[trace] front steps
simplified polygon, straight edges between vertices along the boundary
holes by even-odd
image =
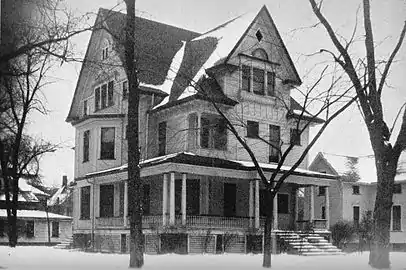
[[[330,243],[321,236],[316,233],[311,233],[289,232],[281,232],[276,235],[288,246],[288,253],[296,254],[304,256],[330,255],[343,255],[344,253],[339,249]]]
[[[62,242],[54,246],[54,248],[59,249],[71,249],[73,245],[73,237],[68,237],[70,238],[67,238],[60,241]]]

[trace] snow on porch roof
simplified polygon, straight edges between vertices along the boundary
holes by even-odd
[[[212,157],[199,156],[188,152],[181,152],[179,153],[175,153],[146,160],[140,163],[141,169],[165,163],[173,163],[184,164],[208,167],[220,168],[237,170],[250,171],[256,170],[253,161],[244,161],[230,160]],[[291,175],[329,179],[336,179],[338,176],[297,168]],[[128,169],[128,164],[124,164],[124,165],[106,170],[86,174],[85,178],[124,171]],[[277,169],[277,164],[273,163],[270,164],[266,163],[259,163],[263,170],[269,172],[273,172]],[[284,172],[288,171],[291,167],[287,166],[282,166],[280,171]]]
[[[47,214],[45,211],[33,210],[18,210],[17,213],[17,218],[28,218],[45,219],[47,218]],[[72,219],[72,217],[61,215],[53,213],[48,213],[48,217],[51,219]],[[5,209],[0,209],[0,217],[7,217],[7,213]]]

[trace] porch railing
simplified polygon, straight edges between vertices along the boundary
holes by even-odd
[[[317,230],[327,230],[327,220],[325,219],[314,219],[313,221],[307,220],[300,220],[296,221],[296,226],[297,224],[296,230],[302,231]]]
[[[249,218],[247,217],[231,217],[211,216],[187,216],[186,219],[186,226],[190,226],[202,228],[248,228],[249,226]]]
[[[124,225],[124,221],[123,217],[99,217],[97,218],[96,219],[96,225],[98,228],[111,227],[123,227]]]

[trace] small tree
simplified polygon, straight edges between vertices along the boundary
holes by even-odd
[[[360,223],[359,224],[357,231],[359,239],[359,247],[360,251],[363,251],[365,243],[368,247],[368,250],[370,250],[373,237],[373,232],[374,222],[373,218],[372,211],[366,211],[363,215]]]
[[[334,245],[341,249],[346,247],[346,246],[354,237],[354,235],[356,231],[354,226],[353,223],[346,221],[339,221],[333,225],[330,229],[333,242]]]

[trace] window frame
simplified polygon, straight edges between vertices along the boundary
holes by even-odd
[[[83,133],[83,138],[82,155],[82,163],[85,163],[90,161],[90,130],[85,130]]]
[[[251,79],[252,76],[251,71],[251,66],[246,65],[242,65],[241,68],[241,89],[244,91],[251,92],[252,88]]]
[[[114,91],[115,83],[114,79],[110,79],[105,82],[98,85],[94,89],[95,108],[95,112],[114,106],[115,102],[114,101]]]
[[[160,121],[158,125],[158,141],[157,139],[158,145],[158,156],[162,156],[166,155],[167,149],[167,121]]]
[[[115,147],[116,137],[115,139],[116,133],[116,128],[114,127],[101,127],[100,130],[100,160],[115,160]],[[103,141],[103,131],[105,132],[109,132],[107,131],[111,129],[113,130],[113,140],[111,141]],[[104,148],[113,148],[109,150]],[[111,144],[110,146],[108,145]]]
[[[99,217],[102,218],[110,218],[114,217],[115,199],[115,185],[113,184],[101,184],[99,187]],[[102,194],[103,192],[107,192],[107,191],[111,192],[111,196],[103,195]]]
[[[90,220],[91,200],[91,186],[84,186],[80,188],[80,220]],[[86,199],[86,203],[84,203],[84,198],[85,196],[89,198]]]
[[[258,139],[259,135],[259,122],[250,120],[247,120],[247,129],[246,137],[249,138]]]
[[[269,140],[271,144],[277,144],[278,148],[279,149],[276,149],[272,146],[270,144],[269,149],[268,162],[278,163],[280,160],[280,151],[281,131],[280,126],[270,124],[269,127]],[[276,133],[272,132],[274,131],[278,134],[277,138],[272,136],[272,135]]]
[[[359,205],[353,205],[353,222],[355,226],[358,226],[360,222],[361,214],[361,209]],[[357,213],[357,219],[354,217],[356,217],[355,213]],[[355,209],[358,209],[358,211],[355,211]]]
[[[358,185],[352,185],[352,194],[355,195],[360,195],[360,186]]]
[[[221,116],[213,114],[202,114],[200,117],[200,147],[204,149],[210,149],[215,150],[226,151],[228,146],[228,135],[227,131],[226,122]]]
[[[301,137],[300,130],[296,128],[291,128],[290,131],[290,144],[296,146],[301,146]]]
[[[318,189],[318,196],[326,196],[326,187],[324,186],[319,186]]]
[[[253,67],[252,70],[252,76],[253,80],[252,85],[252,92],[257,95],[264,96],[265,94],[265,73],[266,73],[264,69]],[[257,88],[258,85],[258,90]]]
[[[391,217],[391,231],[399,232],[403,231],[402,226],[402,206],[398,204],[392,206]],[[394,210],[395,206],[397,208],[399,208],[399,220],[397,224],[398,224],[399,228],[395,228],[395,224],[394,219],[395,219],[394,212],[395,212]]]
[[[25,224],[25,230],[26,228],[25,234],[26,232],[26,238],[34,238],[35,236],[35,224],[34,220],[27,220]]]
[[[60,233],[59,232],[60,229],[59,225],[59,221],[52,221],[52,228],[51,237],[58,238],[59,238]],[[56,226],[54,225],[57,224]],[[57,231],[56,229],[57,227]]]
[[[393,188],[393,194],[402,194],[402,185],[398,183],[394,183]]]

